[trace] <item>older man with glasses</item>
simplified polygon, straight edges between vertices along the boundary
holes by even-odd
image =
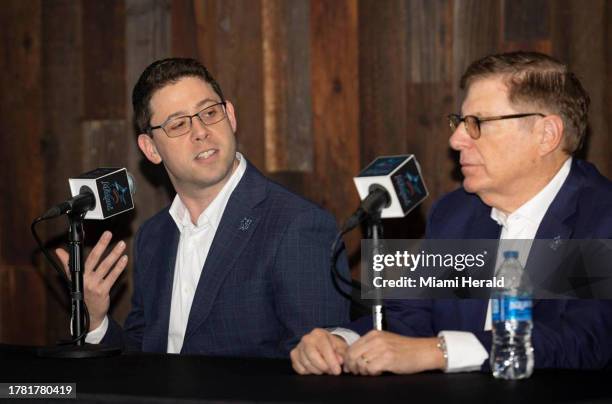
[[[450,147],[458,152],[463,180],[461,188],[441,198],[433,207],[428,220],[426,237],[437,239],[612,239],[612,183],[600,174],[593,165],[573,157],[583,144],[587,129],[589,98],[578,80],[563,64],[546,55],[530,52],[515,52],[486,57],[471,64],[461,79],[461,87],[468,90],[460,113],[448,116],[451,131]],[[386,313],[389,331],[371,331],[371,318],[364,318],[335,331],[316,329],[309,333],[291,353],[293,367],[300,374],[340,374],[342,370],[356,374],[376,375],[386,371],[397,373],[412,373],[436,369],[452,372],[487,369],[492,340],[488,300],[388,300]],[[602,300],[542,300],[535,302],[533,310],[533,342],[536,368],[600,368],[606,366],[612,355],[612,302]]]
[[[225,99],[220,87],[204,66],[192,59],[173,58],[152,63],[142,74],[133,91],[134,118],[139,131],[138,144],[145,157],[154,164],[163,164],[176,191],[173,203],[143,224],[136,236],[132,308],[122,328],[108,314],[110,288],[126,266],[125,244],[120,242],[102,259],[112,236],[106,232],[86,260],[84,273],[85,299],[91,318],[91,329],[86,338],[87,342],[123,346],[127,349],[140,351],[254,357],[286,357],[302,335],[314,328],[348,321],[348,302],[335,290],[329,270],[329,248],[336,234],[335,220],[331,214],[265,178],[237,149],[236,136],[237,122],[233,104]],[[68,254],[58,249],[58,254],[67,268]],[[347,276],[348,267],[344,258],[339,269]]]

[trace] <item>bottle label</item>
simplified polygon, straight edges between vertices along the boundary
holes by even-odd
[[[506,295],[492,301],[492,321],[495,322],[516,320],[517,321],[532,321],[532,301],[530,297],[508,296]]]

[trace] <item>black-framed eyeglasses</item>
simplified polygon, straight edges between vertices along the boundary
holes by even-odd
[[[480,128],[482,122],[510,119],[521,118],[531,116],[536,116],[545,117],[546,115],[539,113],[523,113],[519,114],[516,114],[487,117],[479,117],[471,115],[461,116],[457,114],[452,114],[448,115],[449,125],[452,131],[454,133],[459,126],[463,121],[467,132],[470,137],[475,140],[480,138],[481,133]]]
[[[186,116],[182,116],[170,119],[158,126],[149,127],[148,133],[151,134],[152,131],[156,129],[162,129],[168,137],[173,138],[182,136],[190,132],[192,128],[192,119],[197,116],[203,125],[208,126],[215,124],[223,120],[226,116],[225,107],[226,109],[226,101],[221,101],[221,102],[211,105],[192,115]]]

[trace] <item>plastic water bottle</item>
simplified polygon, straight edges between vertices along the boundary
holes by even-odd
[[[518,259],[518,251],[504,251],[504,261],[495,277],[504,279],[504,287],[494,291],[492,297],[492,315],[493,339],[490,362],[494,378],[506,379],[519,379],[528,378],[533,372],[534,359],[533,348],[531,342],[532,318],[532,304],[531,293],[532,289],[527,277],[523,278],[523,269]]]

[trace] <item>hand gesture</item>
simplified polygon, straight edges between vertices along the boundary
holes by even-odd
[[[112,238],[112,232],[105,231],[86,259],[84,265],[83,271],[84,297],[90,316],[90,330],[94,330],[101,324],[109,309],[110,301],[110,289],[126,267],[128,260],[127,255],[122,255],[126,246],[124,241],[119,241],[106,257],[102,259],[104,253],[108,247]],[[68,266],[69,256],[68,252],[63,249],[59,248],[54,251],[62,263],[65,271],[70,279],[71,274]]]

